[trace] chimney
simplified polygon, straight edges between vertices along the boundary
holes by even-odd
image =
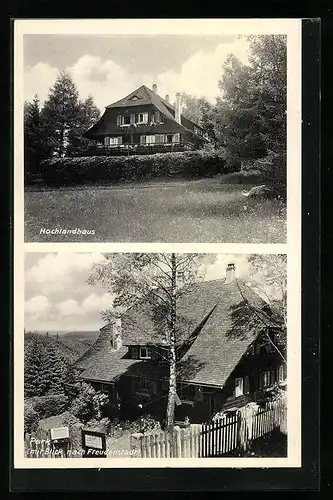
[[[178,91],[176,94],[175,112],[175,118],[178,123],[181,123],[181,113],[180,94]]]
[[[157,87],[156,83],[153,83],[152,88],[153,92],[156,93],[157,93]]]
[[[225,283],[228,284],[232,282],[234,280],[235,276],[235,264],[233,263],[231,263],[227,265],[226,272],[226,279]]]
[[[114,350],[119,350],[122,346],[122,338],[121,317],[117,317],[119,318],[116,318],[113,324],[112,344],[112,346]]]
[[[168,103],[170,100],[169,94],[166,94],[165,99]]]

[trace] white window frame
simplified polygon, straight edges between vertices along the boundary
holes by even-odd
[[[165,134],[156,134],[155,136],[155,144],[164,144],[166,142],[165,138]],[[158,141],[157,140],[156,141],[157,137],[162,138],[162,140]]]
[[[131,119],[130,115],[122,115],[121,121],[121,125],[124,127],[129,127],[131,124]],[[129,119],[129,123],[125,123],[125,118],[128,118]]]
[[[140,124],[147,124],[148,122],[148,112],[141,112],[143,113],[138,113],[137,119],[137,123]],[[142,119],[140,119],[140,115],[142,115]]]
[[[139,358],[142,359],[151,359],[150,353],[148,347],[139,347]],[[141,353],[142,350],[145,350],[146,351],[146,355],[144,357]]]
[[[277,374],[277,379],[278,383],[280,383],[284,382],[285,379],[284,374],[284,366],[282,364],[278,367]]]
[[[117,146],[122,145],[122,136],[118,136],[116,137],[109,137],[109,147],[119,147]]]
[[[146,137],[146,144],[150,145],[151,144],[155,144],[156,138],[154,137],[156,136],[151,134],[149,135],[144,136]]]
[[[235,380],[235,396],[236,398],[241,396],[244,395],[244,381],[243,377],[236,377]]]
[[[269,370],[265,371],[264,371],[262,375],[262,379],[263,389],[269,388],[271,385],[271,371]]]

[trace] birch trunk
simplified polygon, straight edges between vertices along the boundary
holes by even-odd
[[[172,277],[171,284],[172,288],[171,307],[171,312],[170,331],[169,340],[170,344],[169,349],[169,388],[166,421],[166,426],[168,431],[172,431],[174,426],[175,399],[176,393],[176,345],[175,347],[176,339],[176,257],[174,252],[171,257],[172,271]]]

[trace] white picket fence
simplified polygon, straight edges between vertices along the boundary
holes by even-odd
[[[172,433],[164,431],[131,434],[131,448],[137,452],[131,456],[146,458],[192,458],[222,456],[238,449],[246,449],[252,441],[265,435],[276,429],[286,429],[286,409],[283,402],[268,404],[263,408],[259,408],[249,416],[245,418],[241,412],[234,415],[224,417],[206,424],[191,425],[185,428],[175,427]]]

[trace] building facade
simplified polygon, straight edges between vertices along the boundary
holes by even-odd
[[[181,110],[180,93],[177,94],[175,106],[170,103],[168,95],[164,100],[157,93],[157,87],[153,84],[153,90],[143,85],[124,98],[106,107],[104,113],[98,122],[85,133],[85,137],[94,141],[95,145],[86,153],[91,154],[123,155],[136,154],[150,154],[156,152],[185,151],[199,149],[208,141],[201,126],[183,116]]]
[[[268,307],[267,303],[240,280],[233,277],[232,272],[229,268],[226,279],[198,283],[187,296],[183,296],[179,307],[183,312],[192,307],[189,333],[177,347],[177,390],[175,420],[181,422],[188,418],[191,423],[201,423],[209,421],[217,413],[223,411],[233,411],[251,401],[264,402],[277,385],[285,388],[286,366],[279,349],[275,348],[281,329],[281,321]],[[92,384],[95,388],[107,392],[114,412],[120,411],[127,417],[142,413],[148,413],[163,421],[165,414],[168,392],[169,366],[167,360],[168,346],[165,340],[151,337],[150,330],[149,310],[137,312],[134,307],[114,323],[105,325],[101,330],[95,345],[90,348],[76,364],[81,373],[81,379]],[[140,335],[141,331],[148,332],[148,336]]]

